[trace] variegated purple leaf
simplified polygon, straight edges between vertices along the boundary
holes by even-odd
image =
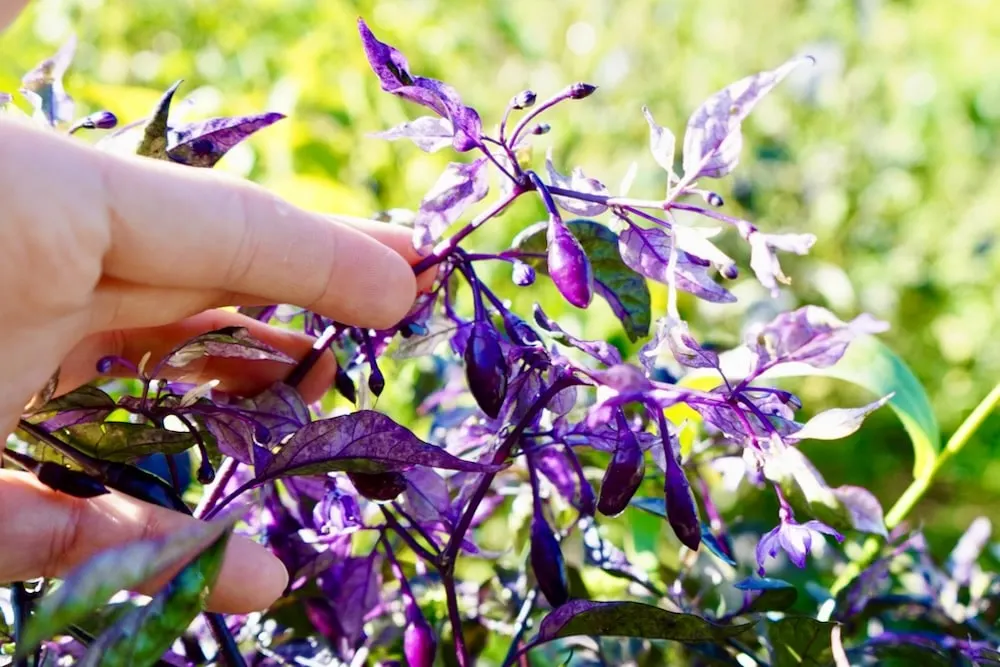
[[[869,491],[861,487],[845,485],[833,489],[834,494],[843,506],[849,512],[853,528],[861,532],[879,535],[885,538],[889,537],[885,523],[883,509],[877,498]]]
[[[165,357],[162,363],[175,368],[183,367],[198,359],[205,357],[221,357],[251,360],[268,360],[291,364],[297,362],[287,355],[252,337],[246,327],[225,327],[193,338],[178,346]]]
[[[373,551],[369,556],[349,558],[334,565],[316,580],[335,614],[341,635],[338,639],[344,639],[352,646],[360,639],[365,617],[379,602],[381,579],[380,573],[381,554],[377,551]]]
[[[642,106],[642,112],[650,128],[650,150],[658,165],[666,171],[671,181],[676,180],[674,169],[675,137],[672,131],[657,124],[647,106]]]
[[[663,230],[655,228],[644,229],[629,225],[619,236],[619,250],[622,259],[631,269],[644,276],[665,284],[670,284],[670,269],[673,244],[671,237]],[[708,275],[706,269],[708,262],[700,262],[694,257],[683,251],[677,251],[674,269],[674,283],[678,289],[693,294],[706,301],[718,303],[729,303],[737,300],[730,292],[713,281]]]
[[[719,368],[719,357],[716,352],[703,348],[689,333],[687,323],[668,316],[660,319],[657,324],[657,329],[654,337],[650,344],[644,348],[643,354],[654,357],[659,356],[665,348],[670,351],[674,358],[680,363],[690,368]]]
[[[749,333],[751,347],[757,356],[757,369],[781,363],[803,363],[819,368],[825,368],[833,365],[841,358],[850,342],[859,335],[880,333],[888,330],[888,325],[867,314],[860,315],[848,323],[843,322],[827,309],[810,305],[780,315],[767,324],[751,329]]]
[[[424,466],[472,472],[497,472],[502,466],[471,462],[455,457],[444,450],[423,441],[385,415],[369,410],[362,410],[347,415],[313,422],[299,430],[281,448],[267,467],[258,473],[258,481],[262,482],[282,476],[311,475],[334,471],[348,471],[372,474],[408,470],[416,466]]]
[[[407,481],[407,487],[403,497],[405,506],[412,517],[419,521],[426,522],[439,521],[450,522],[452,518],[451,513],[451,500],[448,482],[438,473],[432,469],[426,468],[416,468],[403,474]]]
[[[588,565],[598,567],[608,574],[635,582],[649,590],[657,591],[656,587],[643,569],[631,563],[625,553],[610,541],[602,538],[598,524],[590,517],[581,518],[579,523],[581,528],[584,550],[584,562]]]
[[[671,229],[677,248],[695,258],[706,261],[717,268],[726,277],[732,279],[734,272],[738,272],[735,261],[719,249],[715,244],[708,240],[720,232],[721,228],[712,228],[690,227],[676,223]]]
[[[535,322],[543,329],[557,336],[566,344],[584,352],[606,366],[613,366],[623,363],[620,351],[611,344],[601,340],[591,341],[579,339],[566,332],[557,322],[544,313],[540,305],[536,303],[533,310]]]
[[[763,234],[759,232],[752,232],[748,239],[751,250],[750,265],[760,283],[775,297],[780,293],[778,283],[788,285],[792,281],[783,273],[775,251],[780,250],[794,253],[798,255],[806,255],[816,240],[816,236],[812,234]]]
[[[610,196],[606,187],[598,180],[587,177],[579,167],[573,169],[570,176],[560,173],[555,167],[552,161],[552,151],[550,147],[546,157],[546,168],[552,185],[561,188],[596,196]],[[603,213],[608,209],[605,204],[568,197],[554,196],[555,201],[559,207],[573,214],[588,217],[593,217]]]
[[[489,190],[489,172],[486,158],[481,158],[469,163],[450,163],[423,200],[414,222],[414,245],[418,248],[424,248],[436,242],[452,223],[456,221],[469,206],[483,199]]]
[[[571,448],[554,445],[539,448],[533,455],[533,460],[538,469],[555,487],[561,496],[575,508],[585,515],[593,515],[596,507],[596,497],[591,484],[585,478],[580,464]]]
[[[408,121],[387,130],[371,134],[372,137],[393,141],[401,139],[408,139],[420,149],[431,154],[452,145],[454,131],[450,121],[446,118],[440,118],[429,116],[422,116],[412,121]]]
[[[604,370],[590,371],[589,375],[600,384],[618,393],[640,393],[653,389],[653,386],[642,370],[632,364],[621,363]]]
[[[692,181],[700,177],[719,178],[731,172],[738,164],[742,147],[741,124],[761,99],[765,96],[793,70],[806,61],[812,61],[812,57],[797,57],[772,70],[763,72],[741,79],[708,98],[690,117],[685,132],[683,152],[684,180]]]
[[[302,397],[296,389],[282,382],[277,382],[248,402],[254,407],[245,412],[257,422],[268,430],[268,443],[277,443],[312,421],[310,412]]]
[[[482,122],[477,112],[464,104],[454,88],[437,80],[411,75],[407,58],[393,47],[378,40],[363,20],[358,18],[358,27],[369,64],[379,80],[382,90],[431,109],[450,122],[454,130],[452,145],[458,152],[464,152],[482,145]]]
[[[258,466],[270,459],[270,453],[255,443],[254,426],[250,421],[228,412],[217,411],[210,414],[201,414],[200,418],[205,427],[214,439],[220,452],[244,464]]]
[[[284,118],[284,114],[270,112],[249,116],[216,118],[190,123],[168,130],[166,154],[174,161],[190,166],[205,168],[211,168],[231,149],[254,133]]]
[[[43,61],[23,76],[21,92],[35,110],[35,118],[53,127],[60,123],[72,123],[75,105],[72,98],[66,91],[63,84],[63,78],[71,63],[76,51],[77,40],[75,34],[67,40],[55,55]]]
[[[787,438],[793,440],[835,440],[845,438],[858,430],[867,416],[884,405],[895,395],[891,393],[873,402],[857,408],[834,408],[821,412],[813,417],[800,429],[790,434]]]
[[[76,425],[88,423],[103,422],[117,407],[115,400],[101,389],[89,385],[85,385],[49,401],[28,417],[26,421],[44,426],[49,432]]]

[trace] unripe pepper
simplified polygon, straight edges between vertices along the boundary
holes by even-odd
[[[468,386],[481,409],[492,418],[497,418],[505,400],[507,392],[509,369],[499,341],[499,336],[489,323],[483,320],[473,322],[464,355]]]
[[[644,478],[645,470],[644,455],[635,435],[624,421],[620,418],[619,429],[621,434],[615,451],[603,478],[598,505],[599,512],[607,516],[616,516],[625,510]]]
[[[372,473],[348,472],[347,475],[358,492],[367,499],[382,502],[392,501],[406,490],[407,484],[405,477],[398,472]]]
[[[540,590],[550,605],[557,608],[569,600],[568,581],[563,557],[559,543],[549,525],[540,512],[536,511],[531,527],[530,563]]]
[[[557,218],[550,218],[546,236],[548,247],[547,262],[549,275],[557,288],[567,301],[578,308],[585,309],[589,306],[593,298],[594,288],[594,275],[591,263],[578,239],[573,235],[562,221]]]

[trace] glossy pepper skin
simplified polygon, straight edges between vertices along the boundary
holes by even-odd
[[[41,462],[36,475],[40,482],[57,491],[79,498],[91,498],[110,493],[107,487],[98,480],[82,472],[70,469],[52,462]]]
[[[478,405],[491,418],[497,418],[503,405],[507,392],[509,369],[499,341],[499,336],[489,323],[482,321],[475,321],[472,327],[464,355],[468,385]]]
[[[546,236],[548,245],[547,262],[549,275],[557,288],[567,301],[577,308],[584,309],[588,308],[593,299],[594,289],[594,275],[591,263],[578,239],[573,235],[562,221],[552,218],[548,227]]]
[[[415,604],[411,604],[407,610],[407,626],[404,631],[403,644],[403,650],[406,663],[409,667],[432,667],[437,651],[437,643],[433,630]]]
[[[568,581],[563,557],[559,543],[547,522],[537,511],[532,520],[531,530],[530,563],[540,590],[552,607],[557,607],[567,602],[569,598]]]
[[[644,455],[634,434],[626,425],[603,479],[597,509],[603,514],[610,517],[616,516],[625,510],[645,476],[645,464]]]
[[[367,499],[375,501],[386,502],[393,500],[406,490],[407,484],[405,477],[401,474],[396,472],[378,473],[370,473],[348,472],[347,475],[358,492]]]

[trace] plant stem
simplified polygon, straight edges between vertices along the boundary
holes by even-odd
[[[204,515],[214,509],[222,497],[226,486],[233,476],[239,463],[235,458],[227,457],[220,466],[217,472],[216,477],[204,498],[201,501],[194,511],[194,516],[199,519],[204,517]]]
[[[427,549],[418,543],[400,523],[396,517],[391,514],[384,506],[379,506],[388,524],[407,544],[418,556],[433,567],[439,568],[438,557]]]
[[[922,498],[937,474],[950,459],[959,453],[1000,401],[1000,383],[998,383],[986,397],[980,402],[952,435],[927,471],[912,482],[885,516],[885,527],[890,532],[899,525]],[[881,546],[881,540],[873,535],[866,540],[859,558],[849,563],[838,577],[831,588],[831,594],[836,595],[842,590],[875,559]]]
[[[340,329],[336,324],[331,324],[316,341],[309,352],[292,370],[284,382],[293,388],[297,387],[334,341]]]
[[[508,667],[514,663],[520,644],[521,638],[525,630],[536,600],[538,593],[537,587],[530,590],[525,597],[515,622],[515,630],[507,655],[502,663],[502,667]]]
[[[453,572],[442,572],[442,582],[445,589],[449,618],[453,633],[455,644],[456,656],[460,667],[471,667],[472,664],[465,644],[460,613],[457,600],[457,593]]]

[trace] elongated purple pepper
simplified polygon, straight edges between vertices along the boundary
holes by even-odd
[[[367,499],[375,501],[386,502],[393,500],[406,490],[407,484],[405,477],[401,474],[396,472],[378,473],[370,473],[348,472],[347,475],[358,492]]]
[[[547,257],[548,271],[553,282],[568,302],[580,309],[586,309],[592,301],[594,290],[594,275],[591,263],[579,241],[561,220],[554,216],[550,218],[547,234],[548,253]]]
[[[507,392],[509,369],[499,341],[499,336],[490,323],[484,320],[477,320],[472,327],[464,355],[468,386],[481,409],[492,418],[497,418],[505,400]]]
[[[701,527],[697,509],[691,489],[680,462],[679,453],[674,450],[665,418],[659,414],[661,435],[663,436],[666,464],[664,491],[667,517],[669,523],[680,541],[693,551],[697,551],[701,542]]]
[[[432,628],[426,620],[415,602],[411,598],[406,601],[406,613],[407,625],[404,631],[403,644],[403,650],[407,665],[411,667],[432,667],[437,651],[437,641]]]
[[[568,582],[564,560],[559,543],[554,533],[542,514],[536,510],[532,520],[530,539],[530,563],[539,587],[549,604],[556,608],[569,600]]]
[[[610,517],[616,516],[625,510],[644,478],[645,472],[645,464],[644,455],[636,437],[629,427],[623,416],[619,413],[619,430],[621,434],[614,453],[603,478],[597,509],[603,514]]]

